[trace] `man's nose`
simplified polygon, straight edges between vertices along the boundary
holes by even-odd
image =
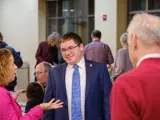
[[[70,54],[70,50],[68,48],[66,51],[66,55],[69,55]]]
[[[18,67],[14,64],[14,67],[16,71]]]

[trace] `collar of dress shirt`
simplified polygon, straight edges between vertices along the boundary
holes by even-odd
[[[42,84],[37,81],[38,85],[39,83],[42,88],[44,91],[44,87],[43,84]]]
[[[78,68],[83,68],[85,63],[85,60],[83,56],[82,59],[76,64],[80,67]],[[68,64],[67,66],[67,70],[68,70],[72,69],[74,65]]]
[[[150,58],[160,58],[160,53],[152,53],[154,54],[149,54],[144,56],[138,61],[136,66],[138,67],[143,60]]]
[[[93,40],[93,42],[100,42],[100,40]]]

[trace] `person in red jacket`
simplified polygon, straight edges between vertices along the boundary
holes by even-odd
[[[128,28],[128,41],[129,55],[133,64],[135,68],[128,72],[123,74],[124,75],[119,76],[115,83],[114,83],[111,94],[111,120],[160,120],[160,17],[143,13],[144,14],[138,14],[134,16]]]

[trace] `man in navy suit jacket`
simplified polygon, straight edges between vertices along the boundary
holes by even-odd
[[[44,102],[48,102],[51,98],[60,99],[64,104],[63,108],[55,110],[52,110],[45,112],[44,120],[72,120],[72,87],[72,74],[74,70],[73,66],[76,64],[79,66],[80,77],[80,81],[81,103],[81,111],[82,119],[80,120],[110,120],[110,107],[109,102],[111,87],[112,86],[107,68],[105,64],[95,62],[84,59],[83,54],[83,50],[84,48],[83,43],[81,37],[76,34],[71,32],[72,33],[67,33],[62,37],[60,45],[63,58],[67,62],[62,64],[55,67],[49,71],[49,75],[47,89],[44,98]]]

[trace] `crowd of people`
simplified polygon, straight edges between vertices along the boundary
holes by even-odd
[[[27,101],[25,109],[25,113],[22,113],[20,106],[17,104],[16,100],[19,94],[21,94],[22,90],[12,93],[6,88],[9,84],[16,80],[16,70],[18,66],[15,61],[16,51],[6,43],[2,46],[4,43],[2,34],[0,32],[0,99],[0,106],[3,110],[0,111],[0,120],[37,120],[41,119],[46,120],[156,120],[160,119],[159,111],[160,111],[159,83],[160,76],[159,74],[160,66],[158,62],[160,62],[160,17],[144,13],[140,14],[136,14],[131,21],[125,33],[122,34],[120,38],[120,42],[122,46],[118,51],[114,59],[109,45],[106,44],[101,41],[101,32],[98,30],[94,30],[91,34],[92,42],[85,46],[81,37],[77,34],[73,32],[68,32],[61,36],[58,32],[54,32],[49,35],[46,41],[40,43],[35,56],[37,61],[35,67],[35,75],[36,81],[28,84],[26,91]],[[108,69],[111,69],[111,74],[109,74]],[[21,63],[23,64],[22,58]]]

